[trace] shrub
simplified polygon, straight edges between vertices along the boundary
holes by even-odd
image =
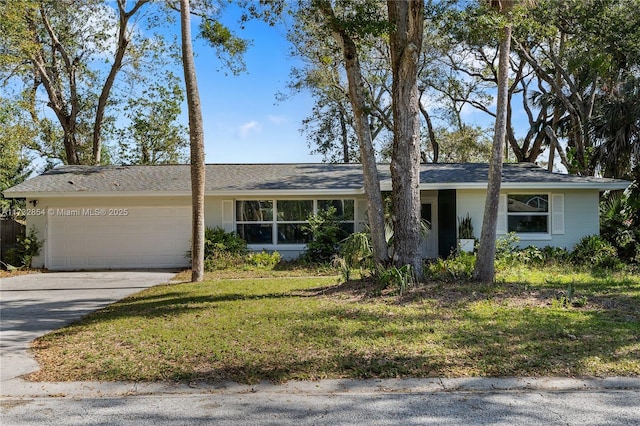
[[[640,263],[640,190],[638,187],[638,182],[634,182],[624,193],[609,193],[602,201],[600,207],[600,235],[609,242],[616,248],[619,258],[625,262],[630,263]]]
[[[247,243],[234,232],[227,232],[223,229],[219,227],[213,228],[207,227],[205,231],[205,248],[204,253],[205,259],[211,258],[218,254],[224,253],[238,255],[243,255],[247,253]]]
[[[541,265],[545,263],[546,259],[544,252],[539,248],[535,246],[530,245],[522,249],[518,249],[513,255],[522,263],[528,265]]]
[[[303,231],[311,237],[311,241],[307,245],[307,250],[303,256],[306,261],[320,263],[327,263],[338,253],[340,245],[340,241],[346,237],[347,233],[341,226],[340,220],[336,215],[336,211],[335,207],[331,206],[325,210],[320,210],[317,214],[308,216],[307,222],[303,227]]]
[[[516,254],[519,249],[517,245],[520,239],[515,232],[510,232],[503,237],[496,239],[496,250],[495,257],[496,261],[501,263],[512,264],[518,260]]]
[[[217,252],[204,259],[204,269],[208,272],[233,268],[241,268],[245,265],[246,259],[245,255],[226,252]]]
[[[408,264],[401,267],[392,266],[388,267],[380,266],[376,266],[374,278],[379,285],[384,288],[393,287],[397,288],[400,294],[406,291],[411,286],[415,284],[415,276],[411,265]]]
[[[346,267],[352,268],[356,266],[356,265],[362,268],[368,268],[372,266],[372,260],[373,252],[369,233],[365,232],[358,232],[350,235],[342,241],[340,252],[341,257],[345,260]]]
[[[23,237],[19,237],[15,247],[7,251],[8,258],[10,265],[31,268],[33,258],[39,255],[45,240],[39,240],[37,236],[38,232],[34,226],[32,226],[28,234]]]
[[[613,268],[618,266],[620,262],[617,257],[617,253],[615,247],[610,243],[598,235],[584,236],[575,247],[571,255],[572,262],[578,265],[599,267],[600,268]]]
[[[425,268],[427,276],[435,280],[443,281],[447,282],[452,281],[462,281],[471,279],[475,265],[476,257],[473,253],[460,252],[455,256],[445,259],[440,258],[429,264]]]
[[[566,248],[554,247],[550,246],[546,246],[541,250],[544,258],[544,264],[563,263],[570,261],[570,252]]]
[[[246,263],[252,266],[260,268],[268,269],[272,269],[282,260],[281,256],[277,251],[271,252],[261,251],[263,252],[257,252],[249,253],[246,257]]]

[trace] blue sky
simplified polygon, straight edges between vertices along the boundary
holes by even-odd
[[[232,8],[223,11],[222,22],[237,31],[237,35],[251,40],[252,44],[245,55],[246,71],[237,76],[225,71],[214,50],[202,40],[196,37],[198,31],[196,19],[192,21],[197,75],[201,99],[204,124],[206,163],[271,163],[322,162],[322,155],[311,155],[306,136],[300,132],[302,120],[312,112],[313,100],[308,93],[299,93],[278,102],[275,96],[280,92],[287,92],[287,84],[292,66],[300,63],[300,59],[291,56],[284,25],[271,27],[260,21],[250,21],[244,30],[237,29],[237,11]],[[467,106],[463,115],[465,122],[492,129],[493,119],[487,115]],[[517,102],[514,106],[514,125],[518,126],[516,134],[523,136],[527,126],[521,105]],[[182,118],[187,124],[186,104]],[[179,22],[175,29],[179,34]]]
[[[299,60],[290,56],[284,27],[271,27],[261,22],[253,21],[248,23],[245,30],[238,31],[238,35],[252,40],[252,44],[245,56],[246,72],[236,76],[225,72],[212,49],[195,37],[197,30],[194,23],[194,50],[196,54],[196,69],[202,106],[204,124],[206,163],[272,163],[295,162],[321,162],[321,156],[311,154],[305,138],[300,132],[301,122],[311,111],[314,101],[306,94],[298,94],[280,102],[276,101],[277,92],[287,92],[286,86],[291,68]],[[230,26],[234,23],[233,18],[222,20]]]

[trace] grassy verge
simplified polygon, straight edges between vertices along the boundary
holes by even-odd
[[[43,369],[30,377],[34,380],[231,380],[250,383],[265,380],[279,382],[294,379],[397,377],[526,376],[640,376],[640,277],[628,276],[599,276],[561,272],[519,271],[512,276],[504,273],[498,285],[487,289],[470,284],[428,283],[400,295],[374,289],[364,281],[336,285],[336,277],[311,277],[215,278],[199,284],[181,283],[155,287],[123,300],[72,325],[36,340],[33,347]],[[583,303],[578,308],[566,302],[566,289],[569,283]]]

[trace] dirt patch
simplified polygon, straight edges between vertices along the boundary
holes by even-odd
[[[298,292],[300,296],[313,297],[329,297],[356,302],[361,301],[366,301],[377,298],[391,304],[405,305],[428,299],[444,309],[483,300],[491,300],[501,305],[512,307],[544,307],[556,304],[569,306],[573,309],[583,310],[604,309],[608,310],[615,309],[639,315],[637,309],[638,301],[630,300],[621,300],[615,296],[589,296],[584,298],[582,302],[577,302],[580,297],[567,301],[565,292],[555,289],[535,289],[523,284],[512,284],[489,286],[470,283],[456,283],[434,282],[422,283],[400,292],[398,288],[381,286],[373,280],[357,280],[329,286],[320,287]]]
[[[46,272],[46,271],[39,269],[26,269],[24,270],[14,270],[10,271],[4,270],[0,270],[0,278],[9,278],[15,276]]]

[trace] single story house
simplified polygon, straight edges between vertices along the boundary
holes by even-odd
[[[190,169],[188,165],[160,165],[156,166],[60,166],[4,191],[4,197],[26,199],[28,228],[34,226],[45,243],[41,255],[34,260],[34,266],[53,270],[187,267],[189,262],[184,254],[190,249],[191,209]],[[362,230],[366,221],[366,201],[360,164],[211,164],[206,166],[205,222],[207,226],[238,232],[246,240],[251,250],[277,250],[286,258],[296,257],[305,250],[307,237],[300,229],[309,215],[333,204],[343,217],[347,229]],[[514,230],[520,236],[522,245],[552,246],[572,248],[584,235],[599,234],[599,196],[602,191],[625,189],[629,181],[551,173],[533,164],[504,164],[498,230],[500,236]],[[422,250],[425,258],[447,256],[457,244],[457,222],[468,214],[472,219],[477,239],[481,229],[488,174],[488,164],[463,163],[459,164],[422,164],[420,186],[423,218],[430,222],[432,230],[424,242]],[[379,168],[381,189],[388,192],[392,189],[389,165],[381,164]]]

